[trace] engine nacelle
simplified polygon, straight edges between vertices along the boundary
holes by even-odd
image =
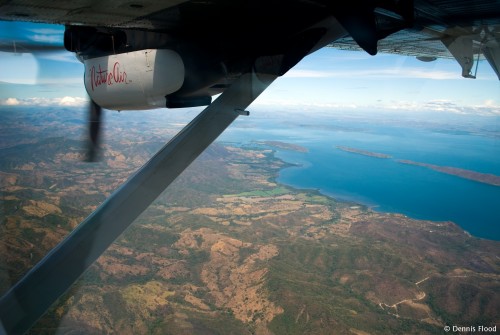
[[[89,59],[84,61],[85,69],[85,87],[91,99],[104,108],[118,110],[152,109],[166,106],[166,95],[173,93],[180,89],[184,82],[185,70],[182,59],[178,53],[172,50],[160,49],[150,49]]]

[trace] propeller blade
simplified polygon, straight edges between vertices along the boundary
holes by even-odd
[[[66,51],[63,45],[42,44],[38,43],[32,43],[24,41],[14,41],[0,40],[0,52],[23,53],[38,53],[49,52],[62,51]]]
[[[90,100],[89,107],[89,139],[88,144],[86,161],[93,162],[97,161],[99,148],[99,139],[101,130],[102,108],[98,105],[92,100]]]

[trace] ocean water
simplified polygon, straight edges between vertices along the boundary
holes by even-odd
[[[400,213],[414,218],[438,221],[453,221],[474,236],[500,241],[500,187],[481,183],[446,174],[423,167],[401,164],[396,161],[401,159],[437,165],[453,167],[500,175],[500,117],[475,117],[451,115],[430,118],[426,115],[414,116],[390,114],[386,115],[360,114],[296,114],[260,112],[249,120],[239,120],[219,140],[254,146],[257,141],[275,140],[297,144],[306,147],[309,151],[305,153],[276,149],[276,157],[298,166],[282,169],[277,181],[298,188],[319,190],[323,193],[337,199],[351,201],[367,205],[378,211]],[[344,146],[391,155],[392,159],[381,159],[338,150],[337,146]]]

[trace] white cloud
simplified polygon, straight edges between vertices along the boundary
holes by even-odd
[[[425,79],[442,80],[457,79],[461,78],[460,72],[458,73],[447,71],[441,71],[437,70],[425,71],[419,68],[403,68],[399,69],[376,69],[362,72],[358,75],[364,75],[365,72],[367,77],[368,76],[386,78],[404,78]]]
[[[352,111],[356,110],[361,111],[368,110],[373,111],[377,110],[382,111],[401,113],[416,113],[420,112],[443,113],[451,113],[464,115],[481,116],[500,116],[500,105],[489,99],[482,104],[468,105],[459,105],[449,100],[432,100],[424,102],[414,101],[389,101],[366,104],[340,103],[334,103],[300,102],[293,100],[267,98],[265,99],[258,99],[251,105],[256,106],[264,107],[268,109],[273,108],[284,108],[288,111],[305,111],[309,110],[320,111]]]
[[[81,107],[87,104],[87,98],[64,96],[66,97],[52,98],[28,98],[24,99],[10,98],[4,100],[0,100],[0,105],[15,106],[13,105],[22,106],[54,106],[77,107]]]
[[[15,105],[19,105],[20,103],[18,99],[14,98],[9,98],[5,100],[5,105],[13,106]]]
[[[487,99],[489,100],[484,101],[483,105],[486,106],[491,107],[495,107],[496,105],[495,100],[491,99]]]
[[[63,41],[62,40],[61,36],[57,35],[40,35],[36,34],[31,36],[30,39],[36,42],[44,43],[49,44],[59,44]]]
[[[62,29],[48,28],[37,28],[28,30],[34,34],[28,37],[35,42],[53,44],[62,44],[64,36],[64,32]]]
[[[36,34],[51,35],[58,35],[63,36],[64,33],[62,27],[61,29],[51,28],[37,28],[33,29],[30,29],[28,30]]]
[[[493,101],[487,101],[483,104],[475,105],[459,105],[449,100],[432,100],[425,102],[418,102],[404,101],[392,102],[389,104],[380,104],[375,107],[381,109],[403,111],[412,111],[417,112],[421,111],[432,112],[441,112],[465,115],[490,116],[500,116],[500,105],[496,105]]]
[[[86,104],[87,100],[81,97],[72,97],[66,96],[62,98],[61,98],[58,103],[61,106],[81,106],[85,104]]]
[[[338,71],[303,70],[298,70],[292,69],[284,76],[290,78],[357,78],[364,79],[368,78],[373,79],[404,78],[409,79],[426,79],[443,80],[460,79],[462,74],[448,71],[432,70],[427,70],[425,71],[419,68],[386,68],[354,70],[339,69]]]

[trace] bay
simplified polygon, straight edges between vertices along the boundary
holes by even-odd
[[[309,150],[305,153],[274,148],[279,159],[298,165],[281,171],[277,181],[297,188],[316,189],[336,199],[350,201],[367,205],[378,211],[399,213],[418,219],[438,221],[453,221],[474,236],[500,241],[500,187],[482,183],[443,173],[420,166],[401,164],[397,160],[409,160],[423,163],[460,168],[485,173],[500,175],[500,122],[498,117],[477,117],[447,115],[429,122],[425,116],[409,119],[407,115],[376,115],[359,114],[351,115],[313,114],[308,117],[293,114],[285,116],[281,113],[262,113],[249,122],[241,121],[223,136],[221,140],[238,142],[253,145],[260,141],[276,140],[301,145]],[[337,145],[390,155],[388,160],[340,150]]]

